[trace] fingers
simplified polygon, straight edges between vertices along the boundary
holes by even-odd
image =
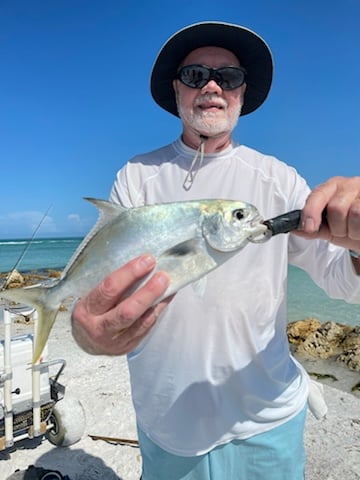
[[[143,255],[129,262],[125,265],[106,277],[97,287],[84,298],[88,312],[94,315],[100,315],[106,312],[115,306],[130,286],[152,271],[155,265],[155,259],[150,255]]]
[[[152,326],[161,310],[160,308],[154,313],[156,307],[151,307],[156,301],[165,291],[169,283],[169,277],[163,272],[158,272],[141,288],[129,296],[125,298],[112,309],[103,314],[103,323],[108,335],[112,337],[122,330],[130,327],[139,319],[143,320],[136,326],[146,328]],[[150,308],[148,324],[146,321],[147,317],[142,317]]]
[[[330,200],[335,193],[337,188],[336,179],[332,179],[325,184],[321,184],[312,191],[307,200],[302,212],[302,227],[303,231],[310,234],[318,231],[321,223],[322,213],[327,206]]]
[[[149,332],[156,322],[162,312],[170,302],[172,300],[173,296],[166,299],[157,305],[149,309],[135,322],[127,328],[124,328],[112,337],[114,344],[114,350],[119,351],[120,348],[123,353],[128,353],[135,349],[136,347]]]
[[[292,232],[295,234],[310,239],[318,238],[326,240],[336,245],[356,251],[360,251],[360,177],[344,178],[346,177],[334,177],[315,188],[309,196],[303,209],[301,225],[302,231]],[[326,209],[326,222],[322,222],[322,212]]]
[[[315,188],[309,196],[304,207],[302,214],[302,227],[304,232],[309,234],[320,233],[317,236],[322,238],[329,237],[343,238],[348,237],[354,240],[360,240],[360,177],[345,178],[343,177],[335,177],[322,184]],[[328,228],[324,225],[319,232],[322,218],[322,212],[326,207]]]
[[[358,240],[360,241],[360,197],[353,202],[353,203],[350,209],[348,219],[348,228],[349,236],[351,239]]]
[[[140,288],[131,294],[131,290],[137,282],[151,272],[155,264],[153,257],[145,255],[131,261],[121,268],[111,274],[89,294],[78,301],[74,308],[72,315],[72,327],[73,335],[78,344],[88,353],[97,354],[119,355],[128,353],[135,347],[154,325],[159,315],[171,299],[167,299],[155,307],[153,306],[156,302],[165,292],[170,282],[168,275],[164,272],[157,272]]]

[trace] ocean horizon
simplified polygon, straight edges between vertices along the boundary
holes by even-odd
[[[311,317],[316,318],[322,322],[331,321],[342,323],[353,326],[360,325],[360,306],[349,304],[342,300],[330,299],[311,279],[306,272],[289,265],[288,284],[288,322],[295,321]],[[66,237],[64,238],[42,238],[34,239],[29,246],[29,239],[0,239],[0,272],[10,272],[21,258],[21,262],[16,267],[19,272],[40,271],[49,269],[62,270],[68,262],[84,237]]]
[[[13,239],[0,239],[0,272],[8,272],[12,270],[21,258],[21,262],[16,267],[18,271],[27,272],[34,270],[44,270],[49,269],[62,270],[66,265],[84,237],[47,237],[45,238],[38,238],[31,241],[25,238]]]

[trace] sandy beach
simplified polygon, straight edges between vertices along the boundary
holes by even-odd
[[[22,470],[32,465],[55,469],[75,480],[139,480],[141,470],[141,456],[138,448],[99,440],[92,440],[91,435],[137,440],[135,418],[131,400],[128,372],[125,358],[114,358],[89,356],[77,347],[71,336],[70,325],[67,313],[61,313],[56,322],[49,340],[49,358],[62,358],[66,360],[66,366],[60,380],[66,388],[65,396],[77,398],[83,406],[86,414],[86,429],[82,438],[78,443],[66,448],[55,447],[46,439],[18,442],[12,450],[0,452],[0,479],[6,479],[18,469]],[[306,476],[307,480],[360,480],[360,398],[325,384],[325,395],[329,410],[326,418],[318,421],[309,413],[307,418],[306,435],[307,463]],[[20,333],[32,327],[14,323],[12,334]]]

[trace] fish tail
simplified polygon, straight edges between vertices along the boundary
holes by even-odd
[[[8,300],[23,303],[34,307],[37,311],[38,316],[34,350],[33,351],[33,363],[36,363],[39,359],[47,341],[52,327],[54,323],[61,304],[55,305],[49,302],[50,298],[49,289],[41,286],[36,287],[31,287],[5,290],[0,292],[0,296]]]

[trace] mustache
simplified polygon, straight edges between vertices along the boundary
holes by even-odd
[[[204,94],[204,95],[197,97],[194,102],[194,106],[196,107],[206,105],[210,103],[217,107],[225,108],[229,105],[228,104],[226,100],[213,94]]]

